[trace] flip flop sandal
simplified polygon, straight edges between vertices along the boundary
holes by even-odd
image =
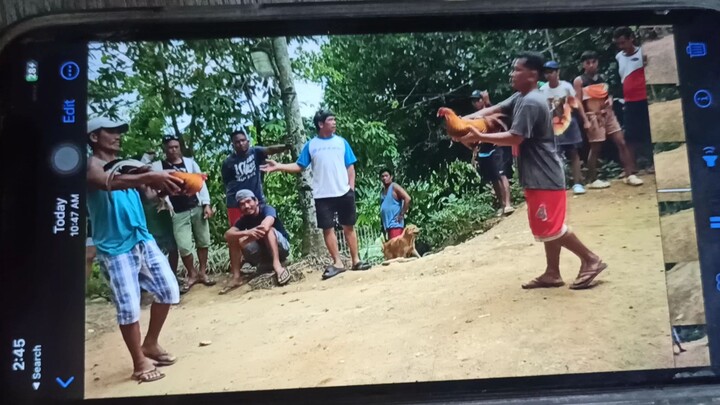
[[[597,270],[593,273],[587,272],[584,274],[579,274],[578,277],[569,288],[574,290],[585,289],[589,288],[593,280],[604,270],[609,266],[602,262],[599,265]]]
[[[213,278],[209,277],[206,276],[202,281],[200,281],[203,285],[208,286],[208,287],[216,285],[217,283]]]
[[[521,287],[524,289],[550,288],[555,288],[564,286],[566,284],[562,281],[550,282],[543,281],[538,277],[533,279],[529,282],[522,285]]]
[[[328,266],[322,275],[322,280],[326,280],[346,271],[346,269],[344,268],[338,268],[334,266]]]
[[[185,282],[180,289],[180,294],[185,294],[190,291],[190,290],[193,286],[199,282],[197,279],[195,282],[191,283]]]
[[[160,371],[156,368],[154,369],[138,373],[134,373],[130,376],[133,380],[138,381],[138,384],[145,382],[151,382],[159,380],[165,377],[165,374]]]
[[[224,295],[244,285],[244,283],[240,283],[242,284],[238,284],[226,286],[217,294],[221,295]]]
[[[148,358],[154,361],[156,366],[161,367],[173,365],[177,362],[177,357],[173,356],[168,353],[163,353],[158,356],[144,355]]]
[[[356,271],[362,271],[367,270],[371,268],[371,265],[365,262],[361,261],[352,266],[351,270]]]
[[[291,277],[291,275],[289,271],[285,268],[281,274],[277,276],[277,280],[279,285],[282,286],[286,284],[290,281]]]

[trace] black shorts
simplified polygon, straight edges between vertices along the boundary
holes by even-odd
[[[625,102],[624,107],[624,125],[625,133],[624,133],[626,141],[640,144],[651,143],[651,136],[648,105],[647,99],[641,101]]]
[[[316,216],[319,229],[329,229],[334,228],[335,216],[337,214],[339,225],[354,226],[356,222],[356,215],[355,194],[353,190],[349,190],[345,195],[337,197],[315,199]]]
[[[484,157],[478,157],[478,172],[484,181],[488,181],[492,182],[500,180],[501,175],[511,179],[513,175],[512,160],[512,153],[510,147],[496,147],[490,156]]]

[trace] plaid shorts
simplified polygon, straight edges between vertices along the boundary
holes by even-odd
[[[179,300],[179,289],[177,281],[166,258],[154,240],[139,242],[129,252],[114,256],[108,255],[98,252],[97,257],[102,273],[109,282],[117,312],[117,320],[120,325],[127,325],[139,321],[140,316],[141,288],[155,295],[155,302],[163,304],[177,304]]]

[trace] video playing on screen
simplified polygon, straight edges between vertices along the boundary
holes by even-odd
[[[672,26],[632,26],[467,32],[451,32],[89,43],[88,87],[88,211],[85,378],[86,398],[139,396],[643,370],[710,365]]]

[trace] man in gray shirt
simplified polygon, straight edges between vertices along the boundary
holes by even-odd
[[[564,285],[559,268],[561,247],[565,247],[581,259],[580,271],[570,289],[582,289],[590,287],[592,282],[607,266],[596,254],[589,250],[565,224],[566,206],[565,176],[560,158],[557,152],[556,139],[553,132],[551,115],[546,99],[537,89],[537,83],[543,72],[544,58],[540,53],[527,52],[519,55],[514,61],[511,76],[513,89],[517,92],[496,106],[471,114],[470,119],[500,112],[510,115],[512,119],[512,126],[506,133],[484,134],[472,128],[469,134],[460,139],[463,144],[472,145],[478,142],[487,142],[502,146],[519,146],[518,166],[520,183],[523,187],[527,204],[530,227],[536,240],[544,242],[547,262],[546,272],[521,286],[525,289],[559,287]]]

